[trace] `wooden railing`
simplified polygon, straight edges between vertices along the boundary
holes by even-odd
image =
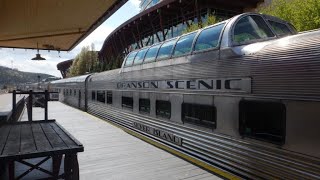
[[[12,113],[14,117],[17,115],[18,111],[18,107],[16,103],[16,95],[19,94],[24,94],[29,96],[26,98],[28,117],[28,121],[33,121],[32,110],[34,103],[34,98],[36,98],[35,105],[36,103],[38,107],[43,107],[44,109],[44,120],[48,120],[48,105],[49,97],[50,93],[58,93],[56,92],[49,92],[46,90],[43,92],[34,92],[31,90],[29,91],[23,92],[19,92],[13,91],[13,97],[12,106],[13,108]],[[35,97],[37,95],[44,95],[44,97],[43,98]]]

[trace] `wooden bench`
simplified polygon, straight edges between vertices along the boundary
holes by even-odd
[[[79,179],[79,168],[77,158],[77,153],[84,151],[83,145],[79,142],[54,120],[47,120],[45,121],[36,121],[20,122],[2,125],[0,128],[0,162],[7,164],[8,175],[9,179],[20,179],[24,177],[33,170],[36,169],[50,176],[50,179]],[[15,163],[20,163],[30,167],[27,171],[19,175],[15,174]],[[50,159],[52,159],[52,171],[49,171],[39,166]],[[32,164],[25,159],[38,158],[43,156],[43,160],[36,164]],[[58,172],[60,171],[61,161],[64,156],[64,173]]]

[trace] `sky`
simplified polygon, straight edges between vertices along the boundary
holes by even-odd
[[[21,71],[41,73],[44,73],[59,77],[61,77],[60,71],[58,71],[56,65],[60,62],[67,60],[72,59],[78,54],[83,46],[89,46],[93,43],[95,46],[95,50],[100,50],[106,37],[115,29],[127,20],[139,13],[139,6],[140,0],[130,0],[125,4],[94,31],[71,51],[69,52],[60,52],[60,54],[56,51],[49,51],[40,50],[41,56],[47,59],[44,61],[31,61],[31,58],[33,58],[37,52],[36,50],[14,49],[10,48],[0,48],[0,65],[5,66],[11,68],[15,68]]]

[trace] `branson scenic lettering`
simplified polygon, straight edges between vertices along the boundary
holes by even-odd
[[[117,88],[120,89],[163,89],[186,90],[201,90],[224,91],[236,91],[251,92],[251,79],[249,78],[235,78],[231,79],[208,79],[186,80],[175,80],[145,81],[137,81],[121,82],[117,83]]]

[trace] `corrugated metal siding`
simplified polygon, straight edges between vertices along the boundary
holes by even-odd
[[[247,96],[272,97],[283,99],[308,100],[320,101],[320,55],[320,31],[314,32],[301,34],[277,40],[263,48],[263,49],[252,55],[246,55],[242,57],[217,60],[213,56],[212,52],[201,53],[173,59],[155,62],[159,64],[164,63],[164,61],[171,62],[174,64],[165,66],[119,73],[120,69],[110,71],[95,75],[92,83],[93,86],[100,81],[106,83],[98,85],[112,89],[117,88],[113,82],[152,80],[194,79],[207,78],[239,78],[252,77],[252,94],[243,94]],[[182,58],[185,62],[181,64],[175,64],[172,62],[180,61]]]
[[[252,89],[255,94],[266,94],[287,97],[287,96],[301,99],[320,100],[320,55],[320,36],[311,38],[302,38],[299,40],[290,40],[293,42],[288,47],[280,44],[270,45],[259,52],[259,64],[255,65],[251,65],[253,81],[253,85]]]
[[[154,128],[161,129],[168,132],[173,133],[183,139],[181,147],[170,143],[166,142],[169,146],[182,150],[187,154],[205,160],[210,164],[224,168],[243,176],[255,179],[273,179],[277,178],[282,179],[320,179],[320,167],[318,159],[310,157],[273,147],[270,147],[259,144],[244,141],[227,136],[206,132],[167,121],[158,120],[148,117],[148,118],[130,113],[96,102],[90,102],[88,110],[92,114],[97,116],[114,122],[125,127],[138,131],[139,130],[133,128],[133,122],[138,122]],[[160,141],[164,140],[158,139]]]

